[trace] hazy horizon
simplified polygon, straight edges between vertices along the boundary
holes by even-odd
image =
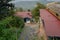
[[[45,5],[45,4],[55,1],[53,0],[32,0],[34,1],[30,0],[16,0],[11,2],[12,3],[14,3],[16,8],[18,8],[22,7],[24,9],[30,9],[34,8],[37,2],[39,2]],[[58,0],[54,0],[56,1]]]

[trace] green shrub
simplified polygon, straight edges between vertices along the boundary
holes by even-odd
[[[14,17],[16,16],[12,17],[13,16],[9,17],[8,17],[4,19],[1,21],[0,22],[0,40],[18,40],[16,38],[20,37],[17,35],[20,35],[20,31],[21,33],[23,26],[24,28],[24,22],[22,18]],[[16,33],[17,33],[17,34],[16,35]]]
[[[11,26],[19,28],[19,27],[23,28],[24,26],[24,22],[22,18],[17,17],[13,17],[13,20],[9,23]]]

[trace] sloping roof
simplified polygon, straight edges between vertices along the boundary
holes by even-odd
[[[47,36],[55,36],[60,37],[60,20],[58,20],[55,16],[50,13],[45,9],[40,9],[40,15],[41,17],[44,21],[45,26],[45,30],[47,34]]]
[[[19,17],[26,18],[24,17],[32,18],[32,16],[31,12],[16,12],[16,14],[15,15]]]

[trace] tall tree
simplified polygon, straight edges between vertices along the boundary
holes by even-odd
[[[36,20],[36,23],[38,21],[40,14],[39,9],[44,9],[46,7],[44,5],[38,2],[36,5],[36,7],[32,10],[32,14],[33,16]]]
[[[12,10],[14,6],[12,3],[8,3],[12,0],[0,0],[0,21],[3,17],[4,18],[11,15],[10,10]]]

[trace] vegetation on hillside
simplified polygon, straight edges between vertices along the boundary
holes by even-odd
[[[23,19],[18,17],[14,16],[15,11],[14,10],[14,5],[12,3],[8,3],[12,0],[0,0],[0,40],[18,40],[19,35],[18,37],[19,34],[20,36],[20,31],[21,33],[23,26],[24,28],[24,23]]]
[[[0,20],[1,20],[6,17],[9,16],[11,16],[13,14],[11,13],[14,7],[15,6],[11,3],[8,2],[12,0],[0,0]]]
[[[24,10],[21,6],[20,8],[16,8],[16,12],[17,11],[23,12]]]

